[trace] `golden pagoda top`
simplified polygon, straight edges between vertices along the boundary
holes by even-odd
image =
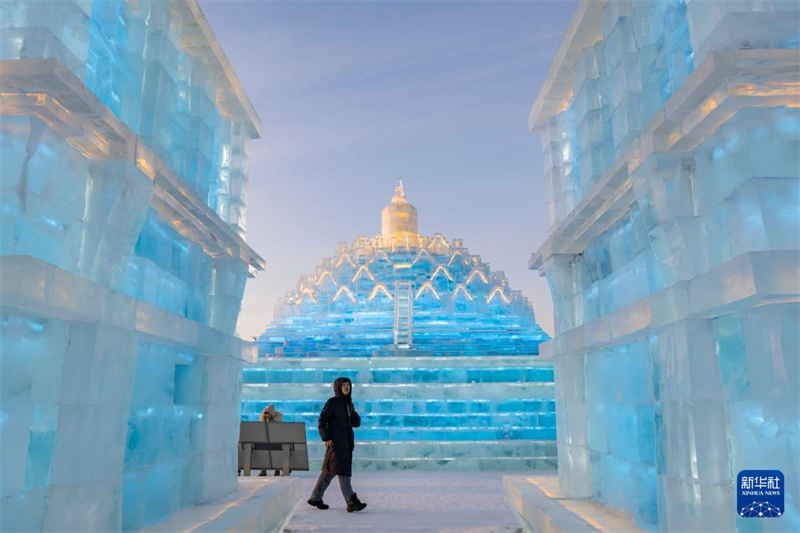
[[[384,246],[390,247],[393,242],[399,245],[406,245],[416,246],[419,237],[418,224],[418,216],[416,208],[408,202],[404,192],[402,180],[399,180],[390,204],[384,207],[381,218],[382,222],[381,235]]]
[[[395,194],[392,198],[391,202],[394,204],[399,203],[408,203],[404,193],[402,179],[398,179],[398,184],[395,190]]]

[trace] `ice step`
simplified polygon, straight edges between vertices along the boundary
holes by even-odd
[[[355,458],[360,460],[373,459],[422,458],[434,459],[451,458],[483,458],[492,456],[514,458],[554,458],[557,454],[556,442],[548,440],[504,440],[488,442],[472,440],[456,442],[450,441],[411,441],[401,442],[384,440],[376,441],[365,441],[356,439]],[[309,457],[313,459],[324,455],[324,445],[317,435],[315,439],[309,439],[308,445]]]
[[[438,357],[434,356],[420,357],[411,356],[395,357],[335,357],[325,358],[321,357],[271,358],[260,358],[256,364],[246,367],[253,369],[280,369],[284,368],[301,369],[352,369],[370,368],[375,369],[390,368],[394,369],[401,368],[446,368],[487,367],[491,368],[502,367],[531,367],[552,368],[552,363],[539,360],[537,356],[460,356]]]
[[[556,421],[555,413],[541,412],[529,412],[525,413],[477,414],[447,414],[443,415],[433,414],[361,414],[361,428],[404,427],[410,429],[417,428],[421,429],[430,428],[455,428],[464,427],[483,428],[511,426],[540,427],[555,427]],[[303,422],[310,428],[316,428],[319,417],[319,412],[305,413],[301,414],[295,413],[290,415],[283,411],[284,421]],[[258,414],[254,413],[244,416],[245,421],[258,421]]]
[[[498,366],[491,368],[483,367],[446,367],[424,368],[406,367],[360,368],[353,365],[349,368],[326,369],[296,368],[248,368],[244,370],[243,380],[245,384],[258,383],[332,383],[337,377],[344,376],[348,377],[355,383],[361,384],[374,383],[474,383],[519,382],[553,383],[554,377],[552,367]]]
[[[550,470],[557,468],[557,460],[555,456],[547,458],[513,457],[494,457],[487,454],[485,457],[439,458],[404,457],[380,459],[375,459],[354,457],[353,466],[354,471],[405,470],[420,469],[418,470],[464,470],[473,471],[478,470],[507,471]],[[309,463],[311,472],[321,469],[321,459],[311,459]]]
[[[552,426],[534,427],[517,426],[493,427],[419,428],[386,427],[382,428],[360,428],[355,430],[357,438],[367,440],[396,440],[400,441],[421,440],[446,441],[481,440],[485,441],[511,439],[548,440],[556,438],[556,429],[554,423]]]
[[[361,414],[367,413],[375,415],[448,414],[493,414],[555,413],[555,399],[545,399],[507,398],[494,400],[482,399],[442,399],[428,400],[424,399],[356,400],[356,407]],[[301,416],[314,413],[318,415],[327,399],[308,400],[304,399],[286,400],[268,398],[244,401],[242,413],[245,417],[258,415],[268,404],[275,404],[280,412],[288,416],[296,415]]]
[[[470,398],[487,399],[525,398],[532,399],[554,399],[554,388],[552,383],[463,383],[441,384],[436,383],[402,384],[365,384],[355,383],[354,388],[354,397],[358,400],[397,399],[466,399]],[[282,384],[244,384],[243,389],[243,400],[260,400],[264,398],[299,399],[326,399],[331,396],[331,385],[327,383],[300,383]]]

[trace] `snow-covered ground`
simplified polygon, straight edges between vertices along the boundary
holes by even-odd
[[[531,473],[497,472],[385,471],[381,472],[355,472],[351,484],[361,500],[369,505],[363,512],[348,514],[337,480],[332,481],[323,500],[332,507],[324,511],[308,506],[305,502],[313,487],[319,472],[299,472],[291,474],[303,480],[304,498],[286,529],[286,533],[317,532],[345,533],[356,532],[483,533],[518,533],[522,530],[504,499],[502,476]]]

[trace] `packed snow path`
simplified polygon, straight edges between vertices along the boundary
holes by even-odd
[[[316,532],[372,532],[479,533],[518,533],[522,531],[504,499],[502,476],[511,472],[384,471],[380,472],[354,472],[352,484],[360,499],[369,505],[363,512],[348,513],[337,480],[332,481],[323,499],[331,508],[327,510],[319,510],[308,505],[306,501],[315,483],[318,472],[300,472],[291,474],[303,480],[304,497],[285,531],[289,533]]]

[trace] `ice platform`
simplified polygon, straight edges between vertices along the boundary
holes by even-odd
[[[261,477],[243,478],[238,479],[238,489],[228,496],[208,503],[182,509],[165,520],[144,530],[148,532],[212,532],[225,531],[275,533],[282,531],[293,515],[302,496],[302,481],[297,478],[265,478]]]
[[[572,533],[617,532],[641,532],[645,531],[635,526],[632,521],[612,511],[589,500],[571,499],[559,492],[559,483],[556,471],[540,473],[534,476],[503,476],[503,484],[507,502],[526,532],[547,533],[568,532]]]
[[[353,465],[356,470],[404,470],[408,469],[525,471],[535,469],[549,470],[556,467],[556,419],[552,365],[533,356],[489,356],[435,357],[286,357],[260,358],[258,363],[243,369],[242,420],[255,421],[265,406],[272,404],[283,413],[284,421],[305,422],[311,471],[318,469],[325,452],[318,431],[318,417],[326,399],[331,396],[331,384],[337,376],[347,376],[354,382],[354,406],[361,416],[361,426],[355,430],[356,446]]]

